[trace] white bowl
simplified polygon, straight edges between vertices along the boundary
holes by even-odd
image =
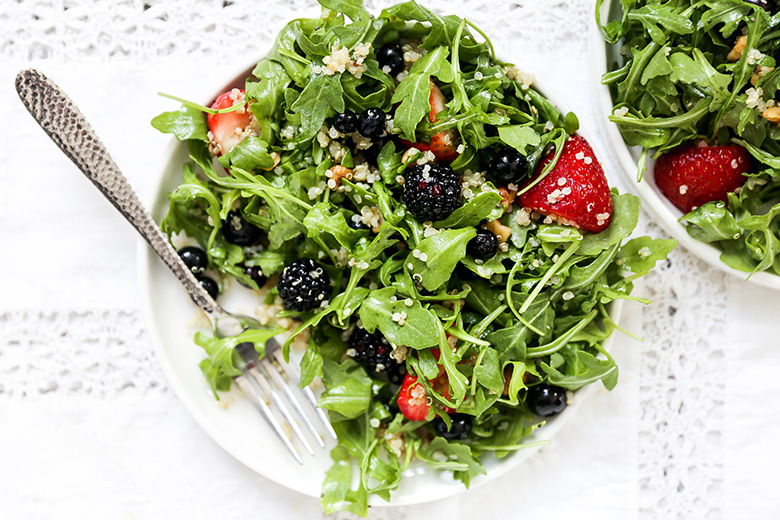
[[[617,125],[607,118],[612,114],[613,105],[609,88],[601,83],[601,76],[607,72],[608,64],[618,59],[619,53],[617,46],[608,44],[603,40],[595,21],[590,24],[589,53],[589,60],[593,83],[598,100],[599,121],[613,153],[620,165],[619,171],[630,190],[642,198],[643,206],[660,226],[690,252],[711,265],[738,278],[771,288],[780,289],[780,276],[766,272],[748,273],[731,268],[720,260],[722,250],[711,244],[694,239],[686,232],[685,225],[678,221],[685,214],[670,203],[656,186],[652,172],[654,164],[653,158],[648,158],[646,170],[641,181],[637,181],[638,161],[642,148],[638,146],[630,147],[624,141]],[[611,0],[606,0],[602,6],[602,12],[606,15],[614,4]],[[608,19],[602,15],[602,20]]]
[[[270,429],[247,399],[242,398],[236,389],[221,396],[221,402],[215,399],[198,366],[204,355],[203,349],[194,344],[192,337],[196,330],[208,331],[208,323],[172,275],[142,239],[138,242],[138,266],[143,310],[156,355],[171,387],[199,425],[215,442],[236,459],[263,476],[284,486],[313,497],[320,497],[322,480],[331,463],[328,450],[320,450],[313,459],[305,459],[304,466],[299,466],[281,446]],[[418,462],[405,474],[400,486],[393,494],[390,504],[372,496],[369,502],[372,506],[416,504],[452,496],[467,490],[462,483],[453,479],[450,473],[434,470]],[[188,158],[186,145],[172,140],[163,158],[161,178],[153,199],[147,202],[157,222],[167,211],[168,202],[166,195],[180,183],[182,165]],[[527,448],[499,460],[490,453],[481,459],[488,472],[472,480],[471,487],[482,485],[508,472],[536,452],[538,448]],[[597,383],[578,390],[575,402],[523,442],[550,441],[573,415],[587,396],[597,391]],[[220,297],[220,303],[233,311],[251,313],[257,304],[253,299],[253,292],[235,285]],[[202,100],[208,101],[228,88],[242,84],[241,78],[246,78],[250,69],[235,76],[236,80],[226,86],[222,84],[203,92]],[[619,300],[610,304],[610,313],[614,321],[619,322],[623,302]],[[612,349],[614,335],[605,342],[606,349]],[[585,132],[581,132],[595,148],[597,144]],[[565,109],[564,104],[555,102],[559,108]]]

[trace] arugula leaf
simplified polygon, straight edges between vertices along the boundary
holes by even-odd
[[[322,365],[322,377],[326,388],[319,400],[319,407],[334,411],[348,418],[354,418],[364,413],[369,407],[371,400],[371,392],[372,382],[361,365],[351,359],[346,359],[340,364],[325,358]]]
[[[178,111],[172,112],[166,112],[153,118],[151,123],[153,127],[163,133],[171,133],[180,141],[192,139],[208,142],[208,128],[204,113],[196,109],[183,104]]]
[[[419,301],[414,301],[410,307],[405,301],[395,298],[395,288],[385,288],[372,291],[361,305],[359,313],[365,329],[372,333],[378,328],[389,341],[396,345],[403,345],[416,349],[422,349],[438,345],[438,338],[432,334],[439,322],[435,315],[421,305]],[[405,323],[401,326],[400,319],[393,319],[402,315],[406,314]]]
[[[301,94],[290,108],[292,112],[300,116],[302,124],[302,131],[297,140],[308,140],[314,138],[320,130],[326,119],[335,113],[344,112],[345,108],[343,96],[343,89],[339,75],[329,75],[320,74],[313,77],[307,84]]]
[[[451,67],[447,59],[449,52],[448,47],[439,47],[420,58],[412,67],[407,78],[399,84],[391,99],[392,103],[400,103],[395,113],[394,124],[400,128],[405,139],[412,142],[416,142],[416,129],[421,120],[432,110],[429,101],[431,94],[431,76],[436,77],[446,83],[453,81]]]

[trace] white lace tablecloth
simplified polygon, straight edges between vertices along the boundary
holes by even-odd
[[[313,12],[312,0],[17,0],[0,0],[0,225],[2,280],[0,284],[0,519],[75,518],[321,518],[317,500],[297,495],[250,471],[224,453],[198,427],[177,401],[158,367],[140,311],[135,270],[135,234],[28,118],[12,89],[17,70],[33,65],[50,75],[77,101],[140,193],[149,193],[158,178],[162,151],[168,141],[147,124],[154,114],[173,108],[157,91],[186,95],[241,68],[263,51],[286,20]],[[621,363],[621,382],[615,392],[598,394],[583,407],[555,442],[505,478],[452,499],[414,507],[372,509],[371,518],[536,518],[677,519],[774,518],[780,510],[780,496],[773,490],[780,458],[779,352],[775,330],[775,294],[725,275],[679,249],[647,279],[642,291],[655,302],[650,306],[627,305],[627,322],[645,341],[618,340],[615,351]],[[591,0],[432,0],[426,3],[439,11],[467,15],[493,37],[499,52],[543,80],[543,85],[573,108],[604,150],[588,88],[587,35],[593,9]],[[654,236],[664,233],[645,221],[642,225]],[[390,3],[377,0],[366,3],[375,10]]]

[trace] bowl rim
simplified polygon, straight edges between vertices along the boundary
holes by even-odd
[[[139,238],[137,242],[137,272],[142,312],[153,347],[154,352],[168,383],[179,400],[201,429],[221,448],[246,467],[278,484],[312,497],[320,497],[320,490],[311,490],[301,487],[292,487],[274,478],[273,468],[258,467],[245,459],[245,446],[233,446],[219,426],[206,415],[176,372],[176,360],[162,338],[162,321],[153,313],[154,286],[152,273],[159,259],[143,239]],[[475,477],[468,488],[458,481],[447,487],[446,491],[428,495],[418,492],[409,497],[393,494],[389,503],[374,496],[369,497],[369,505],[374,506],[402,506],[423,503],[454,496],[489,482],[516,468],[524,461],[539,450],[541,445],[516,451],[490,468],[487,474]],[[583,402],[600,388],[599,383],[594,383],[576,390],[577,399],[565,411],[548,422],[532,440],[550,441],[568,422]],[[159,171],[166,172],[174,166],[180,166],[182,162],[176,158],[186,144],[172,137],[162,152]],[[256,61],[249,67],[241,67],[237,74],[223,76],[235,78],[226,84],[222,81],[203,88],[204,98],[216,92],[220,93],[241,83],[251,73]],[[157,219],[155,208],[160,208],[161,201],[166,201],[165,175],[162,175],[148,192],[143,202]],[[560,101],[556,92],[537,79],[533,86],[563,112],[568,112],[568,106]],[[609,312],[612,320],[619,324],[622,315],[624,300],[616,300],[610,303]],[[584,136],[594,149],[598,158],[604,156],[599,144],[588,131],[580,128],[577,133]],[[612,350],[619,331],[615,330],[602,344],[608,351]],[[213,399],[214,406],[219,402]],[[495,458],[491,453],[486,456]]]
[[[590,80],[597,97],[596,108],[598,112],[596,120],[606,138],[613,155],[618,160],[619,170],[630,191],[641,198],[643,205],[658,224],[692,254],[714,267],[743,281],[757,284],[769,288],[780,289],[780,276],[764,271],[751,274],[728,266],[720,258],[722,251],[712,244],[700,241],[690,236],[678,219],[683,216],[683,212],[675,207],[657,191],[652,176],[652,159],[648,157],[648,167],[641,181],[637,181],[638,163],[631,151],[641,147],[629,147],[624,141],[617,125],[608,119],[608,115],[612,114],[613,105],[609,88],[601,83],[601,76],[608,71],[608,44],[602,37],[594,16],[589,25],[588,53]],[[602,6],[602,12],[606,12],[613,6],[613,0],[606,0]]]

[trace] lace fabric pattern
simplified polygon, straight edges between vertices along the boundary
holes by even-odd
[[[723,468],[722,446],[724,366],[722,345],[716,340],[724,331],[726,276],[679,248],[646,282],[646,296],[655,302],[644,311],[639,402],[639,518],[721,519]],[[19,61],[143,63],[192,58],[219,60],[226,56],[239,62],[267,48],[281,26],[290,19],[315,12],[312,0],[17,0],[0,0],[0,59]],[[48,403],[70,398],[109,402],[128,396],[145,396],[164,403],[176,402],[155,360],[139,309],[129,308],[121,310],[75,309],[14,311],[0,312],[0,407],[29,402]],[[503,2],[480,0],[426,0],[425,4],[439,12],[465,13],[488,34],[503,36],[493,41],[499,52],[536,56],[541,63],[547,56],[566,55],[575,60],[587,60],[586,41],[593,9],[592,0],[514,0]],[[366,6],[375,11],[394,3],[386,0],[366,0]],[[371,514],[375,518],[393,517],[390,509]],[[653,236],[665,237],[664,233],[651,225],[646,230]],[[243,56],[233,57],[237,47]]]

